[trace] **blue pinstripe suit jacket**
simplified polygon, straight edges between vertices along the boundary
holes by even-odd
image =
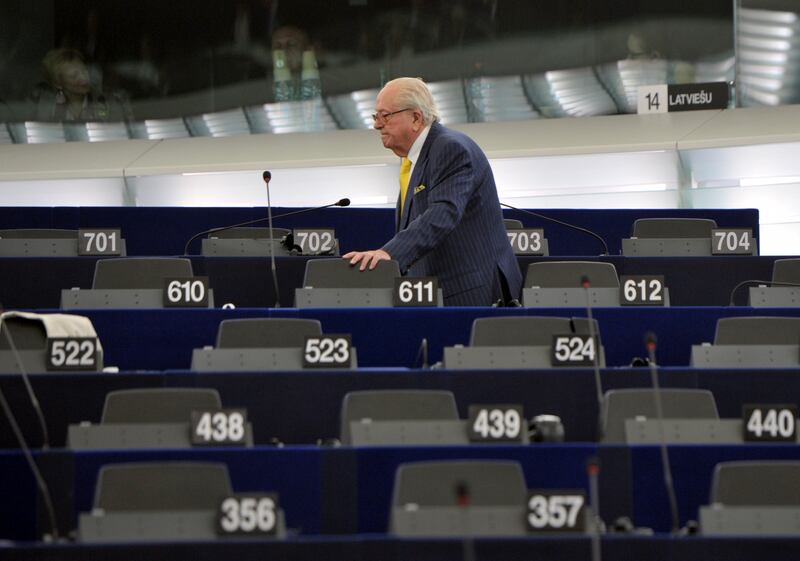
[[[437,276],[447,305],[490,305],[495,295],[497,269],[504,275],[513,297],[519,297],[522,281],[521,273],[507,238],[493,175],[486,156],[474,141],[462,133],[450,130],[438,123],[433,123],[410,178],[404,211],[398,214],[396,235],[382,248],[398,261],[402,271],[414,276]]]

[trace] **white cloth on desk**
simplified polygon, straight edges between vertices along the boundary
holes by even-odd
[[[48,338],[57,337],[97,337],[97,334],[90,319],[84,316],[57,313],[51,314],[40,314],[28,312],[9,311],[0,314],[0,324],[7,318],[21,318],[34,321],[38,321],[42,323]],[[98,337],[98,349],[102,349],[100,343]]]

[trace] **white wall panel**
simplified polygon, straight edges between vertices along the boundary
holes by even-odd
[[[800,127],[800,106],[775,107],[646,116],[627,115],[573,119],[544,119],[503,123],[481,123],[458,125],[486,151],[495,174],[501,199],[515,206],[534,208],[658,208],[759,207],[762,221],[762,253],[800,253],[797,240],[800,211]],[[272,170],[271,194],[273,206],[313,206],[327,204],[347,196],[355,206],[394,207],[397,191],[398,159],[382,147],[375,131],[351,130],[310,134],[254,135],[225,138],[196,138],[34,146],[0,145],[0,205],[264,206],[267,194],[261,176],[263,169]]]

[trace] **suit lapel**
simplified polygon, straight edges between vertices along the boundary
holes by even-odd
[[[400,226],[401,214],[402,209],[400,207],[400,196],[398,192],[398,199],[397,197],[395,212],[396,232],[400,230]]]
[[[406,228],[409,222],[410,211],[416,188],[422,181],[427,164],[429,151],[433,140],[439,133],[442,126],[437,123],[433,123],[421,150],[418,160],[414,165],[414,169],[410,178],[404,206],[399,213],[398,230]],[[398,210],[399,208],[399,196],[398,198]]]
[[[418,185],[423,174],[424,168],[427,162],[427,155],[423,156],[421,151],[419,160],[414,166],[413,172],[410,178],[404,206],[402,210],[400,229],[404,229],[408,225],[411,206],[412,206],[414,195],[414,188]]]

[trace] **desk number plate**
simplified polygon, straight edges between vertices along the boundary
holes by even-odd
[[[266,494],[239,494],[224,498],[219,505],[217,531],[219,535],[275,535],[277,531],[278,513],[279,503],[277,494],[268,493]]]
[[[469,405],[468,437],[471,442],[520,442],[527,428],[522,405],[516,404]]]
[[[543,229],[514,229],[506,231],[507,236],[513,250],[516,255],[543,255],[544,249],[544,233]]]
[[[78,256],[96,256],[98,255],[109,256],[121,255],[121,229],[78,229]]]
[[[393,305],[396,307],[435,307],[438,303],[438,281],[436,277],[416,277],[412,278],[396,278],[395,281],[393,295]]]
[[[754,442],[796,442],[797,438],[796,432],[797,428],[796,424],[798,409],[795,404],[744,404],[742,417],[744,434],[744,440]]]
[[[246,409],[218,409],[214,410],[205,410],[191,411],[191,445],[202,446],[231,445],[243,445],[246,441],[247,414]]]
[[[350,368],[352,357],[351,334],[326,334],[306,336],[303,349],[303,368]]]
[[[293,238],[294,244],[300,247],[301,255],[333,255],[336,246],[335,231],[332,229],[295,229],[293,232]]]
[[[551,362],[552,366],[593,366],[597,350],[596,340],[587,334],[570,334],[566,335],[553,335]]]
[[[712,255],[754,255],[755,245],[751,229],[739,228],[741,229],[712,229],[712,236],[711,240],[712,246]]]
[[[169,278],[164,280],[164,292],[163,303],[164,307],[208,307],[209,301],[209,284],[208,277],[197,277]]]
[[[528,529],[530,533],[549,532],[585,532],[585,493],[581,490],[545,490],[530,490],[528,496],[526,520]]]
[[[665,283],[663,275],[631,275],[620,277],[620,284],[621,296],[620,301],[622,305],[635,306],[665,306]]]
[[[55,337],[47,339],[47,349],[46,366],[48,371],[91,370],[97,370],[98,350],[98,341],[96,337]]]

